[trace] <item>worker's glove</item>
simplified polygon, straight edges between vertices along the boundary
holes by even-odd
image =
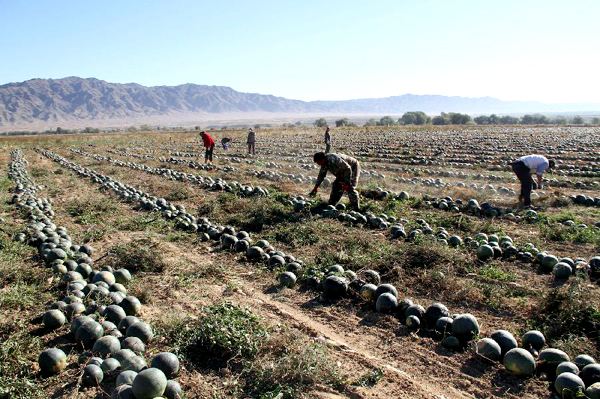
[[[311,197],[312,197],[316,196],[318,189],[316,186],[311,192],[309,195]]]
[[[351,186],[347,184],[342,184],[342,190],[346,192],[350,191],[351,190]]]

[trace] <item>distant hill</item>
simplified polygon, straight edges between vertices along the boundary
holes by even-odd
[[[237,115],[257,113],[296,115],[325,113],[330,114],[383,114],[400,115],[407,111],[420,110],[429,113],[450,112],[479,113],[571,112],[600,110],[600,104],[545,104],[537,102],[502,101],[491,97],[473,98],[407,94],[393,97],[339,101],[319,101],[307,102],[268,95],[238,92],[228,87],[187,84],[176,86],[164,86],[148,87],[133,83],[127,84],[110,83],[94,78],[69,77],[62,79],[34,79],[19,83],[12,83],[0,86],[0,128],[24,128],[28,126],[54,126],[62,122],[77,121],[93,124],[93,121],[130,120],[137,122],[147,120],[155,122],[165,119],[172,121],[192,115],[198,119],[200,115],[233,114]]]

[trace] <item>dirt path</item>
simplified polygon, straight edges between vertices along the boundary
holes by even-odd
[[[246,280],[246,285],[234,296],[240,303],[258,307],[272,319],[279,319],[317,339],[328,343],[338,351],[345,359],[377,369],[383,369],[388,378],[373,388],[363,390],[360,397],[387,398],[479,398],[499,396],[510,398],[536,398],[544,396],[543,384],[539,381],[518,379],[496,367],[484,365],[474,361],[469,353],[455,353],[445,349],[438,343],[430,339],[411,334],[394,319],[372,312],[366,312],[362,317],[336,305],[326,306],[321,305],[309,295],[300,293],[296,290],[286,290],[282,292],[265,293],[266,286],[260,282]]]

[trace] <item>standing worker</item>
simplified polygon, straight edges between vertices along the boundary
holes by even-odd
[[[248,154],[256,155],[255,154],[255,133],[252,128],[250,128],[248,134],[247,138],[248,150]]]
[[[512,169],[515,173],[521,184],[521,188],[519,198],[519,202],[522,202],[524,207],[533,208],[531,204],[531,192],[534,184],[532,177],[533,173],[537,175],[537,188],[541,189],[543,188],[542,179],[544,171],[552,169],[555,165],[555,161],[547,159],[546,157],[542,155],[533,154],[531,155],[523,156],[512,163]]]
[[[205,132],[204,131],[200,132],[200,137],[201,137],[203,141],[203,145],[205,148],[205,163],[208,163],[209,160],[212,165],[213,159],[213,153],[215,145],[213,138]]]
[[[232,138],[224,137],[221,139],[221,143],[224,150],[227,151],[229,146],[229,143],[233,141],[233,139]]]
[[[318,188],[326,177],[328,171],[337,177],[332,185],[331,195],[328,203],[335,206],[341,198],[344,192],[348,193],[351,209],[359,211],[359,196],[356,188],[360,174],[360,162],[354,158],[347,155],[341,154],[319,152],[314,154],[313,161],[321,167],[319,174],[314,188],[310,194],[312,196],[316,195]]]
[[[331,144],[330,128],[331,127],[327,126],[324,137],[324,142],[326,146],[325,152],[326,154],[330,152]]]

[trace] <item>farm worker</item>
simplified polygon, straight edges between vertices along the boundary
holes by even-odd
[[[324,142],[326,146],[325,152],[326,154],[330,152],[331,144],[330,128],[331,127],[327,126],[324,137]]]
[[[205,132],[204,131],[200,132],[200,137],[201,137],[203,141],[203,145],[205,148],[205,163],[208,163],[208,161],[213,162],[213,153],[215,145],[213,138]]]
[[[553,168],[555,164],[554,160],[549,160],[544,155],[533,154],[521,157],[512,163],[512,169],[515,173],[521,184],[521,189],[519,198],[519,202],[523,201],[524,207],[532,207],[531,202],[531,193],[534,183],[532,177],[533,173],[537,175],[537,186],[539,189],[543,189],[542,178],[544,172]]]
[[[248,133],[247,140],[248,150],[248,154],[256,155],[255,154],[255,133],[252,128],[250,128]]]
[[[341,198],[344,192],[347,192],[350,200],[351,209],[359,211],[359,197],[356,188],[360,174],[360,165],[359,161],[352,157],[343,154],[316,152],[313,158],[314,162],[321,166],[319,174],[314,188],[310,194],[312,196],[316,195],[318,188],[325,178],[328,171],[337,177],[332,185],[331,195],[328,203],[335,206]]]
[[[228,149],[229,143],[233,141],[233,139],[231,138],[225,137],[221,139],[221,143],[223,147],[223,148],[226,152]]]

